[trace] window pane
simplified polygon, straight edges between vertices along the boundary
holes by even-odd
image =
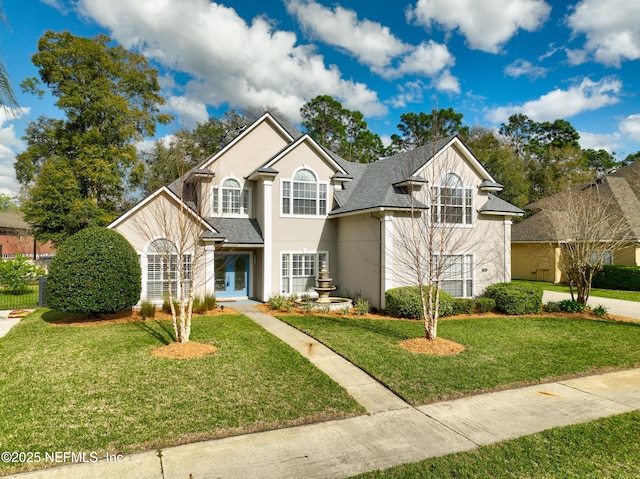
[[[319,187],[319,210],[318,214],[322,215],[326,215],[327,211],[327,185],[325,184],[320,184]]]
[[[249,189],[244,189],[242,195],[242,202],[243,206],[242,207],[243,211],[242,212],[247,215],[249,214]]]
[[[283,181],[282,186],[282,214],[290,214],[290,203],[291,199],[290,186],[290,181]]]

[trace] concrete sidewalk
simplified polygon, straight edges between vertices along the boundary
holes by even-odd
[[[251,307],[233,306],[293,347],[342,385],[369,411],[369,415],[334,421],[220,439],[124,456],[121,462],[84,463],[53,468],[9,477],[21,479],[66,479],[127,477],[169,479],[180,478],[228,478],[249,477],[274,478],[342,478],[363,472],[457,452],[549,429],[640,409],[640,368],[474,396],[417,407],[410,406],[363,372],[311,338],[270,316]]]
[[[20,320],[20,318],[9,318],[10,310],[0,310],[0,338],[6,335],[12,327],[16,325]]]
[[[640,303],[631,301],[619,300],[593,296],[590,296],[587,304],[593,308],[603,304],[607,309],[608,313],[621,316],[624,316],[636,319],[640,319]],[[571,295],[567,293],[548,291],[543,291],[543,303],[551,301],[558,301],[566,299],[571,299]]]

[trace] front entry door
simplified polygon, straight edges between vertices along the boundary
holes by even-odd
[[[249,265],[249,254],[234,254],[222,255],[218,254],[215,258],[215,289],[217,297],[248,297],[249,293],[249,277],[248,273]]]

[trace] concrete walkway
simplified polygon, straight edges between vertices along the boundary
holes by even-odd
[[[0,338],[6,335],[13,326],[17,324],[20,320],[20,318],[9,318],[10,310],[0,310]]]
[[[638,319],[640,319],[640,303],[638,302],[629,301],[590,296],[587,304],[593,308],[599,305],[605,306],[610,314],[618,315]],[[565,293],[549,291],[543,291],[543,303],[550,301],[558,301],[566,299],[571,299],[571,295],[569,293]]]
[[[640,409],[640,368],[469,397],[417,407],[410,406],[360,370],[304,334],[253,307],[233,306],[293,347],[342,385],[369,411],[369,415],[190,444],[165,449],[124,456],[121,461],[77,464],[12,476],[21,479],[64,479],[129,477],[166,479],[183,478],[235,478],[242,477],[279,478],[342,478],[363,472],[461,451],[549,429]]]

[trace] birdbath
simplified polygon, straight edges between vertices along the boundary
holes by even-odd
[[[329,278],[329,273],[326,267],[326,262],[323,261],[319,273],[317,280],[318,286],[313,288],[318,294],[318,298],[316,303],[321,304],[330,304],[331,300],[329,296],[330,292],[335,290],[337,287],[329,285],[333,278]]]

